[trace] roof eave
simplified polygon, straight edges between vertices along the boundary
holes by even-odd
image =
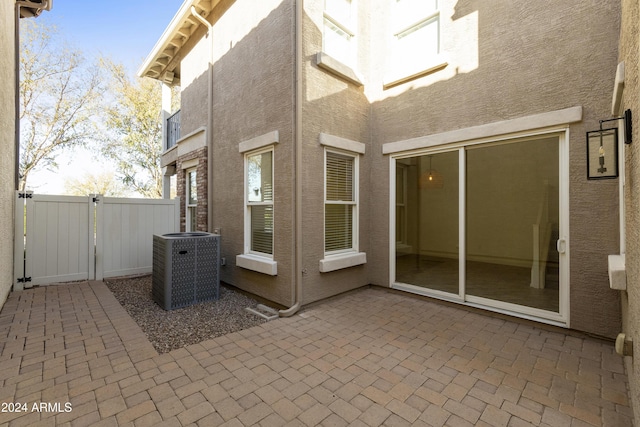
[[[165,69],[172,61],[184,45],[195,32],[196,29],[202,24],[196,19],[191,16],[191,7],[196,6],[206,17],[211,12],[212,6],[217,1],[199,0],[185,0],[137,72],[138,77],[148,77],[163,81],[166,71],[172,71]],[[166,82],[170,84],[175,84],[175,81]],[[176,39],[181,39],[181,42],[176,43]]]

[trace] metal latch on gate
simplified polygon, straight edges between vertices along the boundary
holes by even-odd
[[[18,193],[18,198],[31,198],[33,197],[33,193],[24,193],[20,192],[22,193]]]
[[[17,281],[18,283],[22,283],[31,282],[32,280],[32,278],[30,277],[25,277],[23,278],[18,278]]]

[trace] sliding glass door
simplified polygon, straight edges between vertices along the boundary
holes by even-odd
[[[392,266],[394,287],[433,296],[496,308],[500,310],[556,320],[562,317],[564,249],[561,254],[557,248],[564,248],[562,212],[566,207],[562,201],[566,196],[562,182],[561,157],[563,150],[563,133],[456,147],[450,151],[431,151],[395,158],[395,231],[404,233],[401,240],[396,237],[395,258]]]
[[[466,295],[479,297],[556,312],[559,310],[559,259],[555,244],[559,237],[559,163],[558,137],[503,144],[473,147],[466,151]]]
[[[456,151],[418,156],[413,158],[398,160],[398,165],[406,171],[406,178],[399,189],[396,181],[397,192],[405,194],[406,218],[396,216],[396,225],[404,221],[407,237],[404,247],[396,246],[396,277],[398,281],[450,294],[459,295],[459,270],[458,235],[459,187],[458,182],[459,170],[458,155]]]

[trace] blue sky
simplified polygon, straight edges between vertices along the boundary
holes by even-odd
[[[182,4],[183,0],[107,0],[92,2],[73,0],[54,0],[52,11],[43,13],[39,19],[43,18],[57,25],[61,34],[88,55],[95,53],[100,53],[122,63],[133,72],[137,70]]]
[[[184,0],[105,0],[97,2],[88,2],[76,0],[54,0],[52,10],[43,12],[37,19],[46,21],[57,26],[60,36],[84,52],[86,56],[107,56],[116,62],[124,64],[132,74],[136,72],[180,7]],[[41,194],[63,194],[65,179],[78,178],[84,174],[116,169],[102,159],[98,159],[87,149],[78,149],[64,153],[57,158],[61,168],[54,171],[38,170],[29,177],[28,187]]]

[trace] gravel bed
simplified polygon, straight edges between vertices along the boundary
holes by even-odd
[[[141,328],[158,352],[163,353],[212,338],[252,327],[265,322],[262,318],[245,311],[245,307],[255,307],[259,302],[239,292],[221,285],[219,300],[202,303],[183,308],[166,311],[153,301],[151,292],[152,282],[151,275],[131,278],[113,279],[105,280],[105,283],[123,307]]]

